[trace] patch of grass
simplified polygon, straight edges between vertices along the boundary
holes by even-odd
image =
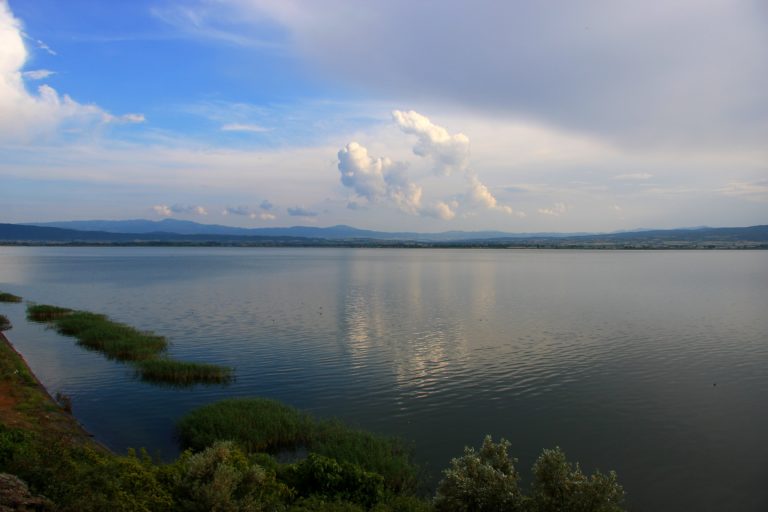
[[[179,439],[183,447],[198,451],[212,445],[219,440],[233,440],[249,453],[265,452],[270,453],[298,448],[309,443],[314,423],[312,417],[294,408],[274,400],[259,398],[240,398],[225,400],[196,409],[182,418],[178,425]]]
[[[140,378],[148,382],[178,386],[189,386],[195,384],[219,384],[229,382],[232,378],[232,369],[225,366],[203,363],[178,361],[162,356],[167,349],[168,343],[164,337],[148,331],[140,331],[128,325],[111,320],[106,315],[48,305],[31,305],[27,309],[27,316],[30,320],[51,323],[60,334],[75,337],[79,345],[87,349],[100,352],[110,359],[134,364]]]
[[[3,331],[8,330],[12,328],[12,325],[9,319],[4,315],[0,314],[0,331]]]
[[[76,311],[59,318],[54,321],[57,331],[62,334],[76,337],[80,345],[92,350],[98,351],[104,354],[109,358],[121,361],[139,361],[146,360],[156,357],[167,349],[167,342],[164,337],[148,332],[139,331],[127,325],[115,322],[103,315],[80,311]]]
[[[52,321],[67,315],[74,311],[70,309],[56,306],[40,304],[30,304],[27,308],[27,319],[31,321],[42,322],[47,322]]]
[[[5,292],[0,292],[0,302],[13,303],[18,303],[22,302],[22,297],[17,296],[13,294]]]
[[[231,382],[232,376],[232,368],[224,366],[205,363],[180,361],[169,359],[147,359],[137,363],[136,367],[141,379],[149,382],[182,386],[186,386],[199,383],[210,384],[218,384]]]
[[[199,450],[212,445],[216,440],[233,440],[250,453],[261,452],[276,453],[282,450],[294,450],[305,449],[309,452],[332,458],[340,462],[358,465],[364,470],[380,474],[384,479],[387,490],[398,493],[416,492],[419,482],[419,471],[412,461],[411,452],[399,439],[384,437],[351,428],[336,420],[316,420],[309,415],[279,402],[261,398],[230,399],[196,409],[183,418],[178,425],[179,439],[183,447]]]

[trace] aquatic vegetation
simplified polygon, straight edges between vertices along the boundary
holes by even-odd
[[[17,296],[13,294],[6,292],[0,292],[0,302],[13,303],[19,303],[22,301],[22,297]]]
[[[137,362],[136,367],[141,379],[149,382],[182,386],[200,383],[216,384],[229,382],[232,378],[232,369],[226,366],[204,363],[173,360],[174,359],[148,359]]]
[[[295,449],[309,443],[314,422],[310,415],[277,401],[263,398],[236,398],[221,401],[195,409],[180,420],[177,430],[182,447],[201,450],[218,440],[227,439],[235,441],[246,451],[252,453],[262,452],[273,453],[283,450]]]
[[[27,318],[32,321],[41,322],[48,322],[65,316],[73,312],[72,309],[49,305],[39,304],[31,304],[27,306]]]
[[[419,470],[412,460],[412,453],[400,440],[376,435],[372,433],[351,428],[336,420],[319,420],[294,408],[273,400],[261,398],[246,398],[225,400],[194,410],[182,419],[178,425],[179,438],[183,447],[199,450],[211,445],[218,440],[225,439],[235,441],[245,450],[250,453],[262,452],[275,453],[282,451],[302,450],[332,458],[341,463],[355,464],[364,470],[382,475],[387,490],[398,493],[416,491],[419,483]]]
[[[41,322],[49,322],[60,334],[77,338],[77,344],[87,349],[100,352],[110,359],[134,364],[140,378],[148,382],[181,386],[188,386],[196,384],[217,384],[229,382],[232,378],[232,368],[206,363],[180,361],[162,356],[168,348],[168,342],[164,337],[148,331],[140,331],[128,325],[114,321],[105,315],[48,305],[30,305],[27,309],[27,317],[31,320]]]
[[[115,322],[103,315],[80,311],[76,311],[53,321],[59,333],[77,338],[79,344],[89,349],[98,351],[104,354],[109,358],[121,361],[137,361],[146,360],[157,356],[167,349],[167,342],[164,337],[148,332],[139,331],[127,325]]]
[[[12,328],[12,325],[9,319],[5,316],[1,314],[0,315],[0,331],[3,331],[8,330]]]

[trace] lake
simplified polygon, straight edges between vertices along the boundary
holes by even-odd
[[[336,416],[350,424],[410,441],[434,480],[465,445],[479,446],[485,433],[508,439],[525,477],[542,448],[558,445],[587,471],[615,469],[627,491],[630,510],[766,511],[768,500],[768,251],[629,251],[250,248],[46,248],[0,247],[0,289],[33,301],[101,312],[123,322],[168,336],[171,356],[234,366],[237,380],[230,385],[177,389],[138,382],[129,367],[78,347],[73,340],[24,320],[24,305],[0,304],[15,326],[7,335],[50,391],[70,395],[75,415],[96,438],[118,452],[142,446],[168,460],[176,455],[173,422],[192,408],[230,396],[261,396],[274,398],[321,416]]]

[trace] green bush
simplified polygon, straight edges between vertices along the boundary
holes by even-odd
[[[274,475],[258,465],[250,463],[243,452],[233,443],[224,441],[217,443],[197,454],[187,451],[165,472],[170,476],[169,481],[176,499],[175,510],[186,512],[228,512],[274,510],[281,508],[282,503],[291,495],[289,489],[275,480]]]
[[[534,479],[532,493],[532,509],[536,512],[557,512],[566,510],[570,512],[619,512],[623,510],[621,505],[625,494],[614,472],[605,475],[598,472],[588,477],[583,474],[578,464],[574,465],[567,462],[565,455],[559,447],[551,450],[545,450],[533,466]]]
[[[493,443],[491,437],[487,435],[478,454],[471,448],[465,448],[465,456],[452,460],[451,467],[444,472],[445,478],[439,483],[434,502],[436,510],[445,512],[478,511],[565,512],[621,512],[624,493],[613,471],[606,476],[598,472],[588,477],[583,474],[578,465],[568,463],[564,453],[558,448],[544,451],[533,466],[533,482],[531,495],[524,495],[519,487],[519,475],[514,466],[515,460],[506,455],[510,444],[503,439],[497,444]]]
[[[523,497],[518,486],[519,474],[513,465],[516,461],[508,456],[509,442],[503,439],[496,445],[490,436],[486,436],[479,452],[467,446],[463,457],[452,459],[450,468],[444,471],[444,477],[438,486],[434,502],[436,510],[448,512],[514,511],[522,509]]]
[[[145,456],[139,458],[134,453],[122,458],[90,447],[75,445],[66,440],[44,439],[30,433],[0,425],[0,472],[7,472],[18,476],[28,483],[34,493],[43,495],[52,500],[60,511],[98,512],[106,510],[118,512],[149,511],[168,511],[173,509],[172,497],[157,478],[161,469]]]
[[[317,496],[324,499],[354,502],[369,507],[381,500],[384,493],[384,480],[381,475],[366,471],[358,465],[347,462],[339,462],[332,458],[312,453],[307,458],[291,467],[288,482],[301,496]]]

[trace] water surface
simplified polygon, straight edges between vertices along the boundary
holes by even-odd
[[[413,441],[418,458],[430,468],[433,479],[466,444],[478,445],[486,433],[507,437],[525,473],[543,447],[560,446],[588,471],[615,469],[627,490],[631,510],[728,510],[761,511],[768,509],[768,403],[768,251],[641,251],[165,248],[0,248],[0,290],[16,293],[28,300],[102,312],[118,320],[168,336],[173,357],[235,366],[237,379],[232,385],[181,389],[159,387],[137,381],[129,367],[76,347],[74,341],[24,320],[24,305],[0,304],[15,326],[8,334],[49,390],[72,396],[74,412],[89,431],[116,451],[141,445],[167,459],[176,455],[173,423],[189,409],[229,396],[263,396],[278,399],[322,416],[337,416],[354,425]]]

